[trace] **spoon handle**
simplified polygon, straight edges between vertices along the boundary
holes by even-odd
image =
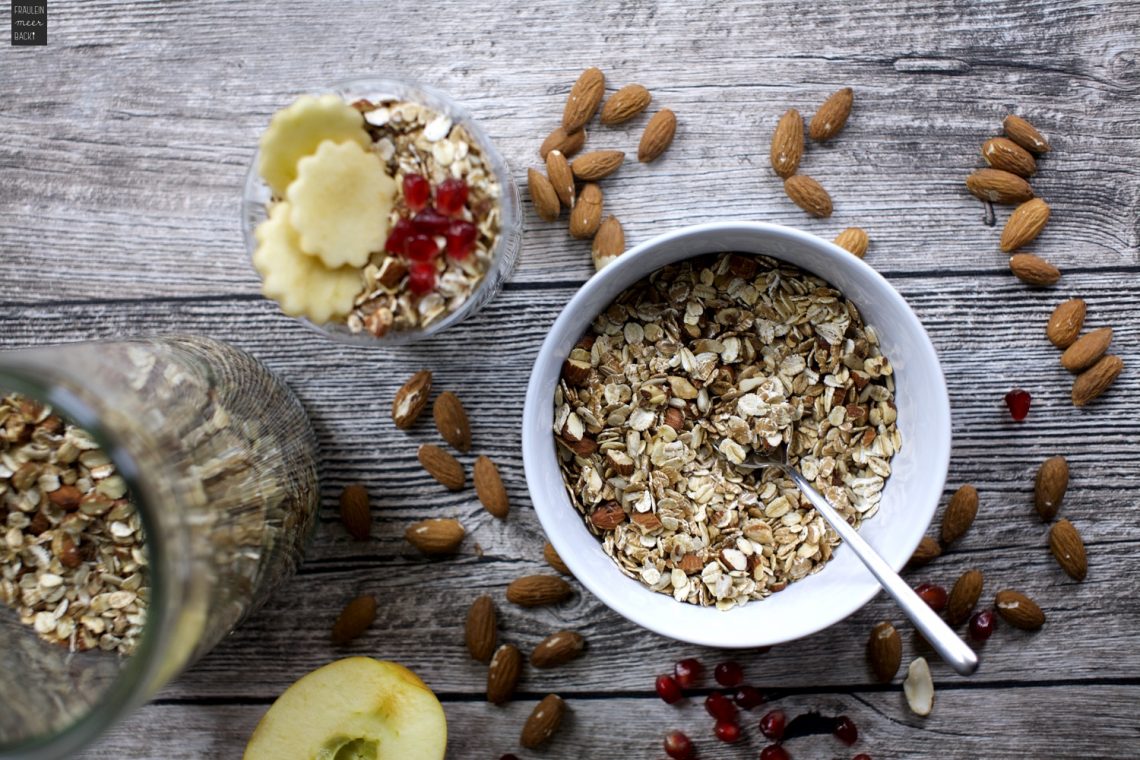
[[[977,655],[910,587],[802,475],[792,467],[781,468],[790,476],[812,504],[836,532],[845,544],[851,548],[911,621],[938,653],[954,670],[963,675],[970,675],[976,670],[978,663]]]

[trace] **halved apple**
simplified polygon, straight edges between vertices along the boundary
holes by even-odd
[[[411,671],[396,663],[364,657],[353,657],[336,661],[307,674],[282,693],[258,724],[245,749],[242,760],[440,760],[444,757],[446,746],[446,720],[442,707],[432,691]]]

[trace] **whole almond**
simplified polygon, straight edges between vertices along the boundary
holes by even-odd
[[[803,120],[799,112],[795,109],[789,109],[780,118],[773,133],[770,148],[770,161],[773,171],[782,178],[788,178],[795,174],[798,169],[804,150],[804,143]]]
[[[1051,527],[1049,535],[1049,543],[1050,549],[1058,564],[1070,577],[1079,582],[1084,580],[1087,575],[1087,557],[1084,543],[1079,533],[1069,520],[1061,519]]]
[[[378,604],[372,595],[361,595],[349,602],[343,609],[332,627],[331,636],[332,643],[336,645],[343,645],[357,638],[371,625],[375,618]]]
[[[533,649],[530,658],[530,662],[535,668],[545,669],[560,666],[578,657],[583,651],[585,644],[584,638],[576,632],[567,630],[557,632],[546,637]]]
[[[984,159],[993,168],[1003,170],[1027,178],[1033,175],[1036,170],[1036,163],[1032,155],[1023,148],[1007,138],[996,137],[988,140],[983,144],[981,152]]]
[[[626,514],[620,504],[615,501],[608,501],[596,507],[590,512],[589,519],[592,524],[598,529],[603,531],[616,529],[620,525],[626,521]]]
[[[486,510],[494,516],[501,519],[506,517],[509,511],[509,503],[507,493],[502,481],[498,468],[490,458],[482,455],[475,460],[473,468],[473,481],[477,496]]]
[[[563,574],[572,576],[571,571],[561,558],[551,543],[548,541],[544,543],[543,554],[545,561],[554,569]]]
[[[366,540],[370,537],[371,517],[369,498],[367,491],[362,485],[352,484],[342,490],[339,500],[339,512],[341,520],[349,534],[358,541]]]
[[[406,540],[422,553],[431,556],[447,555],[455,553],[459,547],[465,535],[465,530],[458,520],[446,518],[435,518],[415,522],[406,529],[405,534]]]
[[[809,128],[809,137],[818,142],[825,141],[833,137],[843,129],[850,114],[853,103],[853,90],[849,87],[845,87],[834,93],[826,99],[816,112],[811,121]]]
[[[1066,459],[1062,456],[1054,456],[1047,459],[1040,465],[1035,479],[1034,500],[1035,508],[1041,519],[1047,522],[1054,518],[1062,504],[1069,480],[1069,469]]]
[[[874,627],[867,642],[866,652],[868,661],[875,676],[881,683],[889,683],[895,676],[901,664],[902,647],[900,634],[890,621],[882,621]]]
[[[1046,202],[1039,198],[1033,198],[1017,207],[1007,221],[1001,236],[999,245],[1002,252],[1012,252],[1036,239],[1044,227],[1050,215],[1050,208]]]
[[[1050,286],[1056,283],[1061,277],[1061,271],[1045,260],[1035,255],[1027,253],[1018,253],[1011,256],[1009,263],[1010,270],[1017,278],[1030,285],[1041,287]]]
[[[570,165],[565,156],[561,151],[555,149],[546,154],[546,162],[547,176],[562,206],[572,208],[575,197],[575,183]]]
[[[465,482],[465,475],[462,465],[450,454],[439,447],[432,444],[422,444],[418,451],[418,459],[423,468],[435,479],[451,491],[461,490]]]
[[[547,177],[535,169],[528,168],[528,189],[536,214],[545,221],[553,221],[558,218],[560,211],[560,204],[559,197],[553,185]]]
[[[798,174],[787,178],[784,182],[785,194],[798,206],[811,215],[818,218],[825,218],[830,216],[832,212],[832,201],[826,190],[815,180],[807,175]]]
[[[1066,349],[1060,359],[1062,366],[1071,372],[1079,372],[1091,366],[1105,354],[1111,342],[1113,335],[1113,330],[1109,326],[1091,331],[1082,336]]]
[[[436,400],[433,407],[433,415],[437,429],[443,439],[458,450],[465,453],[471,449],[471,433],[469,420],[459,398],[452,391],[444,391]]]
[[[593,182],[604,178],[616,172],[621,166],[624,160],[624,152],[615,150],[600,150],[585,153],[577,157],[570,165],[571,170],[575,179],[582,182]]]
[[[985,168],[974,171],[966,178],[966,185],[970,192],[981,200],[1002,204],[1018,204],[1028,200],[1034,196],[1031,186],[1024,178],[1010,172],[991,168]]]
[[[525,723],[520,736],[520,744],[526,749],[535,749],[548,741],[560,727],[565,711],[565,704],[561,698],[554,694],[550,694],[540,701],[532,711]]]
[[[592,237],[598,229],[602,220],[603,195],[598,185],[591,183],[583,187],[570,214],[569,230],[571,235],[578,239],[587,239]]]
[[[651,94],[644,86],[637,84],[630,84],[623,87],[607,99],[602,109],[600,117],[601,123],[607,125],[617,125],[629,120],[646,109],[651,101]]]
[[[1054,310],[1046,327],[1046,335],[1052,344],[1059,348],[1067,348],[1075,342],[1083,325],[1087,310],[1087,306],[1084,300],[1078,298],[1061,302]]]
[[[432,385],[432,373],[427,370],[422,370],[415,373],[397,392],[394,398],[392,408],[392,417],[398,429],[407,429],[412,426],[426,405],[429,398]]]
[[[611,214],[600,225],[593,239],[591,250],[592,258],[596,271],[599,271],[619,256],[625,251],[625,244],[624,231],[618,219]]]
[[[559,577],[548,575],[532,575],[521,577],[511,582],[506,591],[506,600],[523,607],[534,607],[558,603],[569,597],[572,592],[570,585]]]
[[[941,536],[943,545],[948,546],[966,533],[975,519],[978,509],[978,495],[974,486],[967,484],[962,486],[954,493],[944,514],[941,527]]]
[[[913,568],[921,567],[927,564],[940,555],[942,550],[938,542],[934,539],[928,536],[923,536],[918,546],[915,550],[908,562],[908,567]]]
[[[1115,380],[1123,369],[1123,361],[1116,355],[1106,355],[1099,360],[1091,367],[1079,375],[1074,382],[1071,393],[1072,401],[1075,406],[1084,406],[1102,394]]]
[[[647,163],[652,162],[665,152],[671,144],[674,138],[677,124],[675,114],[669,109],[661,109],[649,121],[639,143],[638,154],[638,162]]]
[[[834,240],[834,243],[847,250],[859,258],[864,258],[866,252],[869,246],[869,238],[867,234],[863,229],[856,227],[848,227],[839,233]]]
[[[473,659],[482,662],[489,662],[496,648],[497,636],[497,622],[496,613],[493,602],[490,596],[484,595],[476,599],[469,609],[465,627],[465,641],[468,650]]]
[[[595,114],[604,96],[605,84],[605,78],[603,72],[594,67],[584,70],[571,89],[565,105],[562,120],[562,128],[568,133],[572,133],[581,129]]]
[[[515,690],[520,676],[522,661],[522,655],[518,648],[512,644],[503,644],[495,651],[489,666],[487,680],[487,701],[493,704],[500,705],[508,702]]]
[[[1029,152],[1037,154],[1042,154],[1051,150],[1048,142],[1035,127],[1023,118],[1010,114],[1003,120],[1003,129],[1008,138]]]
[[[969,569],[962,574],[955,583],[949,595],[946,610],[946,620],[952,625],[959,625],[967,620],[975,607],[983,589],[984,579],[982,572],[976,569]]]
[[[995,595],[995,607],[998,613],[1006,622],[1015,627],[1027,630],[1034,630],[1039,628],[1045,623],[1045,615],[1038,605],[1027,596],[1020,592],[1012,589],[1003,589]]]
[[[585,129],[569,132],[559,125],[543,142],[539,150],[540,157],[544,160],[548,157],[549,152],[553,150],[559,150],[566,159],[576,154],[584,145],[588,135]]]

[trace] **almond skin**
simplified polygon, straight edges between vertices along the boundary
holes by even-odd
[[[581,129],[595,114],[603,98],[605,89],[605,76],[599,69],[592,67],[584,70],[572,87],[568,96],[564,109],[562,121],[562,128],[568,133],[572,133]]]
[[[832,201],[826,190],[815,180],[807,175],[798,174],[788,177],[784,182],[784,188],[787,195],[795,204],[812,216],[819,218],[827,218],[833,213]]]
[[[349,534],[355,539],[359,541],[367,540],[370,536],[371,518],[369,497],[367,491],[362,485],[355,484],[345,487],[339,498],[339,512],[341,520]]]
[[[507,494],[497,467],[491,459],[485,456],[478,456],[473,467],[473,478],[476,494],[486,510],[494,516],[501,519],[505,518],[509,511],[509,503]]]
[[[543,555],[548,565],[564,575],[573,575],[550,542],[544,542]]]
[[[548,741],[560,727],[565,711],[565,704],[561,698],[554,694],[550,694],[540,701],[532,711],[525,723],[520,736],[520,744],[527,749],[535,749]]]
[[[575,199],[575,183],[570,165],[565,156],[560,150],[555,149],[547,153],[545,161],[546,161],[547,176],[562,206],[572,209]]]
[[[558,218],[560,211],[560,203],[558,194],[548,178],[537,170],[530,168],[528,172],[528,189],[536,214],[545,221],[554,221]]]
[[[614,530],[620,525],[625,522],[627,515],[617,501],[609,501],[595,508],[590,512],[589,519],[592,524],[598,529],[603,531]]]
[[[432,385],[432,373],[427,370],[421,370],[413,375],[397,392],[394,398],[392,408],[392,417],[397,427],[404,430],[409,429],[414,423],[426,405],[429,398]]]
[[[651,94],[644,86],[637,84],[629,84],[620,89],[606,100],[600,116],[601,123],[608,126],[620,124],[631,119],[646,109],[651,101]]]
[[[908,562],[908,567],[913,568],[921,567],[927,564],[939,556],[942,552],[940,545],[936,540],[928,536],[924,536],[915,550]]]
[[[946,620],[952,625],[959,625],[967,620],[975,607],[983,589],[984,579],[982,572],[976,569],[969,569],[962,574],[956,582],[949,595],[946,611]]]
[[[1123,369],[1123,361],[1116,355],[1106,355],[1078,376],[1074,382],[1071,394],[1073,404],[1078,407],[1084,406],[1102,394],[1115,380]]]
[[[674,140],[677,123],[675,115],[670,109],[661,109],[649,121],[639,143],[638,152],[638,162],[649,163],[655,160],[665,152]]]
[[[901,663],[902,648],[900,635],[891,622],[887,621],[882,621],[874,627],[869,637],[866,649],[868,661],[877,680],[883,683],[889,683],[897,673]]]
[[[602,150],[585,153],[576,158],[570,165],[574,178],[582,182],[593,182],[604,178],[614,173],[621,167],[625,155],[622,151],[612,150]]]
[[[445,391],[437,398],[433,407],[433,417],[441,437],[456,449],[465,453],[471,450],[471,435],[470,424],[464,408],[458,397],[452,391]]]
[[[491,660],[488,671],[487,684],[487,701],[493,704],[500,705],[508,702],[515,690],[521,670],[522,656],[517,647],[511,644],[504,644],[497,649]]]
[[[1064,301],[1055,308],[1046,327],[1046,336],[1055,347],[1066,349],[1075,342],[1083,325],[1087,309],[1086,302],[1079,298]]]
[[[867,234],[863,229],[856,227],[848,227],[839,233],[834,240],[836,244],[852,253],[859,258],[864,258],[866,252],[869,246],[869,238]]]
[[[572,237],[579,239],[589,239],[595,234],[601,224],[603,205],[603,195],[598,185],[591,183],[584,186],[570,214],[569,230]]]
[[[1010,270],[1017,278],[1030,285],[1040,287],[1045,287],[1053,285],[1061,278],[1061,272],[1057,268],[1038,256],[1027,253],[1019,253],[1011,256],[1009,263]]]
[[[1041,519],[1047,522],[1054,518],[1062,504],[1069,480],[1069,468],[1066,459],[1062,456],[1055,456],[1047,459],[1040,466],[1035,479],[1034,500],[1035,508]]]
[[[1114,335],[1111,327],[1104,327],[1089,332],[1082,336],[1066,349],[1060,359],[1062,366],[1071,372],[1081,372],[1096,363],[1106,352]]]
[[[839,133],[844,127],[852,109],[853,101],[853,90],[848,86],[837,91],[827,98],[814,115],[809,126],[809,135],[811,139],[820,142],[830,139]]]
[[[1031,177],[1036,171],[1036,163],[1032,155],[1023,148],[1007,138],[996,137],[988,140],[983,144],[981,152],[984,159],[992,168],[1007,171],[1022,177]]]
[[[1023,178],[1011,172],[990,168],[976,170],[966,178],[966,185],[970,192],[981,200],[1001,204],[1019,204],[1032,198],[1035,194],[1028,182]]]
[[[1042,154],[1048,152],[1051,148],[1048,142],[1035,127],[1023,118],[1010,114],[1003,120],[1003,129],[1007,137],[1022,148],[1034,154]]]
[[[441,519],[437,518],[420,521],[412,524],[405,531],[405,539],[422,553],[431,556],[436,556],[452,554],[456,552],[465,535],[465,529],[456,519]]]
[[[1011,589],[1005,589],[998,592],[995,597],[995,608],[999,615],[1012,626],[1026,630],[1034,630],[1039,628],[1045,623],[1045,615],[1038,605],[1032,600],[1021,592]]]
[[[978,509],[978,495],[974,486],[967,484],[960,487],[953,495],[943,517],[941,529],[942,544],[948,546],[967,532],[975,519]]]
[[[584,145],[588,135],[585,129],[570,132],[559,126],[546,137],[539,150],[540,157],[544,160],[548,157],[549,151],[558,150],[567,158],[571,157],[581,150]]]
[[[1050,209],[1047,203],[1039,198],[1033,198],[1017,207],[1008,219],[1001,236],[999,245],[1002,252],[1012,252],[1036,239],[1043,229],[1050,215]]]
[[[564,361],[562,368],[562,375],[569,385],[574,386],[579,386],[583,385],[587,382],[592,366],[589,361],[571,358]]]
[[[611,214],[600,225],[594,237],[591,249],[592,258],[596,271],[599,271],[619,256],[625,251],[625,244],[624,231],[618,219]]]
[[[360,636],[372,623],[376,617],[377,604],[375,598],[370,595],[362,595],[352,600],[345,606],[332,627],[331,637],[332,643],[336,645],[344,645]]]
[[[1049,543],[1050,549],[1059,566],[1072,578],[1080,583],[1087,577],[1087,557],[1084,543],[1077,529],[1066,519],[1062,519],[1053,525],[1049,534]]]
[[[556,667],[566,663],[576,658],[582,654],[585,644],[584,638],[576,632],[567,630],[557,632],[546,637],[533,649],[530,658],[530,663],[537,668],[544,669]]]
[[[465,627],[465,640],[468,651],[474,660],[482,662],[489,662],[495,650],[497,641],[497,617],[493,602],[490,596],[484,595],[476,599],[469,610]]]
[[[522,607],[534,607],[558,603],[569,597],[572,592],[570,585],[564,580],[558,577],[549,575],[531,575],[518,578],[509,585],[506,591],[507,600]]]
[[[782,178],[786,179],[795,174],[798,169],[804,150],[804,143],[803,120],[799,112],[795,109],[789,109],[779,119],[773,134],[770,147],[770,162],[774,172]]]
[[[439,447],[432,444],[422,444],[418,451],[418,459],[426,471],[435,479],[451,491],[461,490],[465,482],[465,475],[462,465],[451,455]]]

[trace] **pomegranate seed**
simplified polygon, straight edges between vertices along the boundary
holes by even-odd
[[[1013,420],[1018,421],[1025,419],[1029,412],[1031,401],[1031,396],[1028,392],[1018,388],[1015,388],[1006,394],[1004,399]]]
[[[850,746],[856,742],[858,735],[856,726],[850,718],[846,716],[840,716],[835,719],[835,724],[833,730],[834,735],[847,745]]]
[[[713,717],[718,720],[731,721],[736,721],[737,709],[730,699],[720,692],[713,692],[705,699],[705,707],[707,712]]]
[[[413,234],[408,239],[405,247],[407,257],[413,261],[422,262],[428,262],[435,258],[439,253],[439,248],[434,238],[428,235],[420,234]]]
[[[406,251],[406,245],[408,237],[412,234],[413,230],[412,223],[406,219],[399,219],[389,233],[384,248],[387,253],[394,255],[404,255]]]
[[[745,685],[738,689],[733,698],[734,701],[739,708],[750,710],[763,704],[765,700],[761,692],[753,686]]]
[[[740,685],[743,681],[744,676],[743,669],[740,664],[734,661],[727,661],[717,665],[714,670],[714,679],[721,685],[727,687],[735,687]]]
[[[411,292],[417,295],[424,295],[430,292],[434,289],[436,282],[436,272],[433,264],[425,262],[416,262],[411,266],[408,281],[408,287]]]
[[[413,216],[412,223],[417,232],[433,235],[445,235],[450,224],[450,220],[446,217],[440,214],[433,206],[428,206]]]
[[[469,189],[463,179],[449,178],[439,184],[436,188],[436,207],[443,214],[453,217],[461,213],[466,203]]]
[[[454,221],[449,225],[446,235],[446,242],[448,255],[453,258],[459,260],[466,258],[474,248],[477,234],[477,229],[472,223],[464,221]]]
[[[687,658],[677,662],[674,667],[674,676],[679,685],[683,688],[693,688],[700,679],[703,672],[703,667],[697,659],[693,658]]]
[[[427,179],[420,174],[407,174],[403,180],[403,191],[405,203],[410,210],[418,211],[424,208],[430,197],[431,187]]]
[[[945,609],[948,599],[948,595],[945,589],[939,585],[927,583],[923,583],[916,587],[915,591],[935,612],[940,613]]]
[[[853,760],[872,760],[871,756],[865,753],[860,753],[853,758]]]
[[[786,717],[782,710],[772,710],[764,715],[760,720],[759,727],[764,736],[774,741],[778,741],[782,739],[786,725]]]
[[[720,720],[716,723],[714,731],[717,738],[726,743],[732,743],[739,740],[741,733],[739,725],[731,721]]]
[[[786,750],[780,745],[772,744],[762,749],[760,755],[760,760],[790,760],[790,756]]]
[[[694,756],[694,747],[687,735],[680,731],[674,730],[667,734],[664,741],[664,750],[669,757],[675,760],[691,760]]]
[[[992,610],[987,609],[978,612],[973,615],[969,622],[969,635],[978,642],[984,642],[991,636],[996,626],[996,617]]]
[[[668,704],[674,704],[683,698],[683,696],[681,688],[673,677],[666,675],[661,675],[656,678],[655,688],[658,695]]]

